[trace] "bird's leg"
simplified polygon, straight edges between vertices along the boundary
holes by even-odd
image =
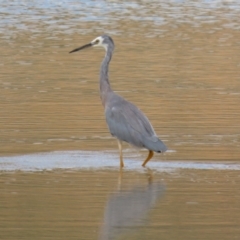
[[[120,158],[120,168],[124,167],[123,157],[122,152],[122,142],[120,140],[116,140],[118,141],[119,152]]]
[[[149,150],[149,152],[148,156],[144,162],[143,162],[142,166],[145,167],[145,166],[149,160],[153,157],[154,153],[152,150]]]

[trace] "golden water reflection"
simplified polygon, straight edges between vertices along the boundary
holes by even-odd
[[[104,239],[206,239],[238,239],[240,235],[239,215],[240,217],[239,200],[240,193],[239,189],[240,177],[238,171],[200,170],[181,170],[175,172],[155,173],[152,184],[149,185],[148,174],[130,171],[124,172],[120,190],[118,184],[118,171],[112,170],[90,171],[75,171],[57,170],[31,173],[18,172],[12,173],[1,173],[0,184],[1,191],[0,196],[0,220],[1,224],[0,239],[7,239],[99,239],[105,234]],[[128,204],[135,204],[131,209]]]
[[[144,111],[151,121],[157,133],[170,149],[175,150],[167,155],[167,160],[239,160],[240,152],[240,126],[239,122],[240,88],[239,76],[240,70],[239,43],[240,33],[234,24],[239,22],[239,6],[236,1],[225,5],[220,1],[216,6],[214,1],[207,3],[195,1],[191,5],[165,2],[143,5],[137,0],[133,5],[112,3],[115,8],[110,7],[111,3],[106,2],[107,10],[105,15],[100,11],[95,12],[101,18],[113,19],[104,25],[102,21],[95,21],[85,19],[84,24],[78,19],[79,15],[72,14],[73,5],[67,5],[69,12],[61,5],[57,5],[50,1],[39,4],[34,7],[29,3],[20,9],[28,14],[18,14],[17,1],[12,1],[12,5],[3,7],[6,12],[5,20],[0,25],[0,49],[2,56],[0,66],[0,85],[1,89],[0,104],[1,117],[0,122],[1,145],[0,154],[6,155],[58,150],[112,150],[117,148],[116,142],[110,137],[104,118],[103,109],[100,103],[98,91],[98,76],[100,63],[104,55],[102,50],[90,49],[74,55],[67,54],[73,48],[86,43],[104,32],[111,33],[117,47],[110,68],[110,78],[113,89],[137,105]],[[124,14],[129,13],[129,18],[114,17],[114,9],[117,11],[120,7],[127,9]],[[86,15],[95,9],[77,5],[78,13]],[[160,12],[165,24],[159,25],[147,16],[157,16]],[[116,29],[125,34],[115,34],[112,29]],[[138,21],[142,16],[146,16],[146,21]],[[204,4],[212,7],[207,11]],[[12,17],[10,9],[17,14]],[[162,159],[158,154],[154,159]],[[59,20],[59,12],[63,13]],[[43,15],[43,21],[38,20]],[[178,22],[174,17],[179,16]],[[43,4],[50,4],[49,8]],[[212,16],[213,21],[207,16]],[[185,22],[179,20],[185,18]],[[93,2],[89,1],[90,7]]]
[[[11,0],[1,3],[0,40],[0,152],[1,156],[17,155],[10,163],[8,158],[0,158],[0,239],[108,239],[175,239],[190,240],[240,239],[239,168],[227,168],[240,161],[240,80],[240,31],[240,1],[176,1],[99,1],[47,1],[23,1]],[[116,49],[110,68],[110,78],[113,89],[144,111],[151,121],[157,133],[170,149],[164,156],[156,154],[150,164],[155,175],[151,186],[147,174],[139,168],[146,155],[144,151],[139,153],[125,144],[124,156],[126,165],[119,188],[119,181],[117,145],[108,132],[98,92],[99,65],[105,53],[100,50],[92,49],[70,56],[68,52],[79,45],[87,43],[102,33],[109,33],[115,41]],[[44,155],[40,158],[27,153],[49,152],[54,158]],[[126,205],[132,201],[137,204],[129,210]],[[68,150],[79,150],[75,156]],[[147,201],[141,204],[135,196]],[[54,150],[67,152],[55,154]],[[100,162],[94,157],[100,155]],[[120,215],[123,222],[118,222]]]

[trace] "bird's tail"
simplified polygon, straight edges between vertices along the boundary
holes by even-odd
[[[148,141],[150,140],[145,141],[145,144],[144,144],[146,148],[155,152],[159,152],[159,153],[161,152],[162,153],[167,151],[167,146],[159,139],[156,140],[158,141]]]

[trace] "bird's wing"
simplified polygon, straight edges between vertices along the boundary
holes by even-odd
[[[153,142],[157,142],[158,138],[155,133],[149,121],[145,115],[134,105],[128,102],[122,101],[121,104],[111,106],[107,107],[105,112],[107,124],[112,135],[124,141],[128,142],[132,144],[140,147],[144,147],[143,142],[147,139]]]

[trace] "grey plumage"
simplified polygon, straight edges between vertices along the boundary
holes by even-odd
[[[168,149],[163,142],[158,138],[154,130],[147,117],[133,104],[129,102],[122,97],[115,93],[111,88],[109,81],[108,72],[108,68],[114,49],[114,43],[111,37],[107,35],[103,35],[96,38],[92,42],[74,50],[70,52],[78,51],[91,46],[97,46],[104,47],[106,51],[106,54],[101,65],[100,72],[100,94],[101,100],[105,110],[105,114],[106,120],[109,130],[114,137],[118,139],[119,143],[120,157],[120,164],[123,168],[122,151],[122,146],[121,141],[124,141],[133,145],[140,148],[145,148],[149,150],[149,154],[147,158],[142,165],[145,166],[148,161],[150,160],[153,155],[153,151],[156,152],[164,152]]]
[[[166,151],[166,147],[160,139],[156,135],[149,121],[145,115],[134,105],[116,94],[109,97],[109,104],[105,108],[105,114],[108,127],[112,135],[117,138],[121,140],[129,143],[137,147],[142,148],[146,148],[153,151],[158,152]]]

